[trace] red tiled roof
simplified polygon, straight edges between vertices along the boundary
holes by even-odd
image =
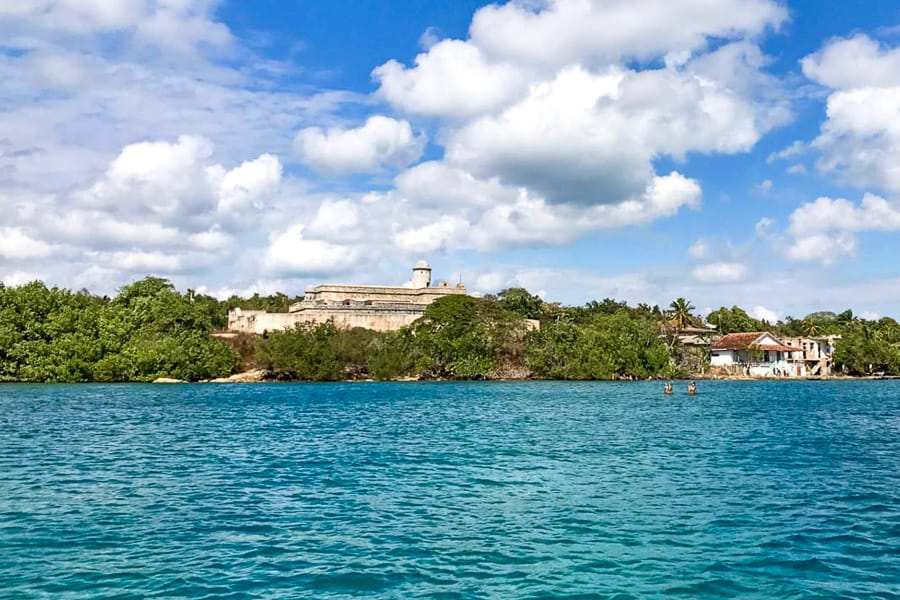
[[[712,344],[712,349],[735,350],[741,350],[749,348],[753,343],[766,334],[766,332],[750,332],[748,333],[735,333],[727,334]]]
[[[727,334],[715,342],[712,346],[712,350],[745,350],[752,347],[761,350],[789,352],[802,351],[800,348],[779,344],[754,344],[761,338],[768,335],[777,342],[779,340],[767,332],[749,332],[747,333],[737,333]]]
[[[752,347],[759,350],[768,351],[795,352],[802,351],[802,349],[797,347],[790,346],[784,345],[756,345]]]

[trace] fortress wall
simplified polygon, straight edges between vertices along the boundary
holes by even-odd
[[[412,288],[397,286],[347,285],[324,284],[307,289],[302,301],[292,304],[287,313],[270,313],[263,311],[233,309],[228,316],[228,327],[230,331],[261,334],[267,331],[283,330],[301,323],[321,324],[332,320],[338,328],[359,327],[377,331],[393,331],[410,324],[423,315],[428,305],[442,297],[467,295],[465,287],[461,283],[455,287],[443,280],[437,286]],[[430,283],[430,268],[426,262],[420,260],[413,269],[413,282]]]
[[[288,313],[301,317],[301,322],[324,323],[332,318],[336,327],[350,329],[348,328],[360,327],[377,331],[395,331],[404,326],[409,325],[422,316],[423,311],[400,311],[356,310],[338,311],[325,309],[321,310],[308,309],[298,313]]]
[[[228,329],[232,331],[261,334],[265,331],[271,331],[280,330],[291,327],[298,321],[291,313],[271,313],[264,311],[242,310],[237,309],[229,311],[228,317]]]
[[[228,326],[229,330],[258,334],[290,328],[299,323],[321,324],[332,320],[337,328],[347,328],[360,327],[377,331],[394,331],[412,323],[424,313],[424,306],[410,306],[402,309],[369,309],[336,307],[332,308],[312,308],[290,313],[270,313],[263,311],[233,310],[229,312]]]
[[[348,300],[355,301],[371,301],[376,304],[387,303],[405,303],[428,304],[441,297],[452,295],[465,295],[467,291],[463,288],[448,287],[444,288],[424,288],[418,289],[394,287],[358,286],[329,286],[325,285],[307,292],[302,302],[292,305],[291,310],[298,310],[314,306],[317,302],[338,303]]]

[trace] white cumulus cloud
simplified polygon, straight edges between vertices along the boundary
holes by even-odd
[[[290,227],[284,231],[271,236],[270,244],[265,254],[263,265],[268,272],[277,275],[299,277],[327,275],[347,271],[356,265],[362,257],[360,249],[356,246],[335,244],[321,240],[304,238],[304,225],[299,224]]]
[[[792,259],[800,261],[817,261],[827,265],[832,264],[843,255],[851,255],[855,253],[858,245],[855,234],[868,231],[900,231],[900,207],[878,196],[866,193],[859,204],[855,204],[845,199],[836,199],[821,197],[813,202],[803,204],[791,214],[788,232],[794,238],[787,250],[787,255]]]
[[[804,75],[832,90],[827,100],[827,118],[812,146],[822,154],[817,165],[821,171],[837,173],[852,183],[862,186],[873,186],[895,193],[900,192],[900,48],[886,48],[861,33],[848,39],[837,39],[830,42],[818,52],[803,59],[802,63]]]
[[[704,49],[709,37],[728,38],[751,37],[770,27],[776,28],[787,19],[787,11],[779,3],[768,0],[680,0],[676,3],[669,0],[550,0],[540,3],[512,2],[487,6],[476,13],[471,26],[472,41],[491,55],[530,64],[538,64],[553,68],[576,62],[595,60],[644,59]]]
[[[300,160],[319,170],[329,172],[353,172],[360,173],[375,172],[387,166],[401,168],[415,161],[421,156],[425,142],[424,136],[414,134],[408,122],[377,115],[369,118],[363,126],[354,129],[332,128],[326,130],[316,127],[301,130],[295,138],[295,148]]]
[[[380,84],[378,95],[399,108],[409,113],[428,115],[456,117],[470,117],[499,107],[515,98],[526,86],[527,78],[521,70],[510,65],[490,62],[476,46],[460,40],[444,40],[432,45],[428,51],[417,56],[415,60],[416,66],[408,69],[394,59],[374,69],[373,76]]]
[[[0,257],[8,259],[16,259],[39,258],[49,256],[53,250],[51,246],[42,240],[33,238],[20,228],[0,227]]]

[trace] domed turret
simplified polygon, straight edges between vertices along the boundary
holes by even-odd
[[[412,282],[412,287],[417,289],[430,287],[431,283],[431,268],[428,262],[420,259],[415,265],[413,269]]]

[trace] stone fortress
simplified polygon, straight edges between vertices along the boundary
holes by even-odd
[[[332,320],[337,328],[351,328],[358,327],[379,331],[393,331],[410,324],[423,315],[427,306],[439,298],[454,295],[467,295],[466,289],[462,282],[454,286],[445,281],[439,281],[436,287],[431,287],[431,268],[426,261],[418,261],[413,268],[411,286],[338,285],[327,284],[306,288],[302,301],[292,304],[287,313],[272,313],[264,311],[233,309],[228,313],[228,329],[232,331],[257,334],[289,328],[299,323],[319,324]]]

